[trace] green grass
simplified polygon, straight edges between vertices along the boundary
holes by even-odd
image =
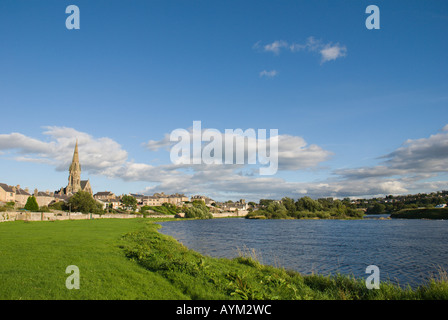
[[[134,262],[127,259],[119,247],[121,235],[135,229],[142,228],[144,224],[141,219],[99,219],[93,220],[42,222],[5,222],[0,224],[0,299],[170,299],[187,298],[178,290],[162,277],[143,268]],[[80,290],[68,290],[64,284],[69,275],[64,272],[69,265],[75,265],[79,267],[80,273]]]
[[[413,290],[400,288],[383,282],[380,290],[367,290],[363,279],[355,279],[341,275],[330,276],[314,275],[304,276],[295,272],[260,264],[254,252],[244,253],[236,259],[213,258],[205,256],[187,248],[172,238],[157,232],[160,226],[147,219],[100,219],[92,220],[44,222],[8,222],[0,224],[0,286],[0,299],[268,299],[409,299],[448,299],[448,283],[445,278],[431,281],[428,285]],[[69,265],[77,265],[80,270],[80,290],[68,290],[65,286],[66,275],[65,268]]]

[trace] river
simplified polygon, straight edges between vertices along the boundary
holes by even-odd
[[[368,219],[356,220],[258,220],[234,218],[228,219],[194,220],[163,222],[161,232],[173,237],[186,246],[205,255],[216,257],[235,258],[241,252],[254,249],[261,263],[295,270],[303,274],[319,273],[325,275],[339,273],[352,275],[358,278],[367,278],[366,267],[373,264],[379,267],[381,281],[389,280],[402,286],[408,284],[414,287],[425,283],[432,276],[439,274],[440,269],[448,270],[448,221],[440,220],[404,220],[399,219],[383,220],[372,217]]]

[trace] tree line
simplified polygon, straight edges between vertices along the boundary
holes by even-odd
[[[286,196],[279,201],[266,199],[260,200],[258,210],[250,212],[245,218],[258,218],[263,217],[269,219],[277,219],[294,218],[298,219],[305,218],[312,218],[329,219],[333,218],[337,219],[346,218],[361,218],[364,214],[362,210],[357,209],[355,205],[351,204],[350,201],[345,201],[329,199],[321,199],[315,200],[307,196],[295,200]]]

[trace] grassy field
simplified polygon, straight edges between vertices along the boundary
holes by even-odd
[[[136,263],[126,258],[120,246],[122,235],[132,230],[142,228],[143,224],[141,219],[99,219],[93,220],[43,222],[6,222],[0,224],[0,299],[178,299],[188,298],[161,276],[143,268]],[[75,265],[79,267],[80,273],[80,290],[68,290],[64,284],[69,275],[64,272],[69,265]]]
[[[281,299],[285,300],[304,299],[448,299],[448,283],[446,279],[432,281],[425,286],[415,289],[402,289],[383,282],[380,290],[367,290],[363,279],[356,280],[347,276],[337,275],[332,277],[319,275],[303,276],[299,273],[260,264],[252,251],[234,259],[220,259],[204,256],[187,248],[173,239],[156,231],[160,226],[145,219],[99,219],[93,220],[45,222],[8,222],[0,224],[0,299],[161,299],[165,300],[180,299]],[[80,271],[80,290],[68,290],[64,284],[69,275],[64,272],[68,265],[77,265]]]

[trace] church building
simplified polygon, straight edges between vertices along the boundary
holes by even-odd
[[[81,180],[81,165],[79,159],[78,145],[78,141],[76,141],[75,149],[74,152],[72,162],[69,168],[69,174],[68,183],[67,187],[63,188],[62,187],[58,194],[62,194],[70,196],[80,191],[84,191],[88,192],[93,196],[93,192],[89,180]]]

